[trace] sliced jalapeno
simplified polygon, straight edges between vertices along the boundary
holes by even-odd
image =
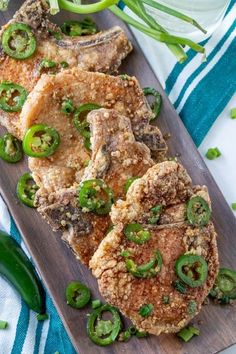
[[[23,156],[22,146],[20,141],[12,135],[10,134],[5,134],[4,136],[0,137],[0,158],[10,163],[15,163],[21,160]]]
[[[236,272],[230,269],[226,268],[220,268],[214,285],[213,288],[210,293],[211,296],[218,299],[221,304],[225,304],[230,302],[228,301],[236,299]]]
[[[155,99],[154,103],[151,106],[152,111],[154,114],[155,115],[153,119],[150,120],[152,120],[156,118],[160,113],[162,102],[162,97],[159,92],[155,89],[150,87],[147,87],[143,89],[143,92],[145,96],[149,96],[150,95],[154,97]]]
[[[201,256],[193,254],[184,254],[186,255],[181,255],[177,260],[175,264],[175,269],[176,273],[181,280],[189,286],[193,288],[195,288],[203,285],[205,282],[207,278],[208,272],[208,266],[206,262]]]
[[[202,227],[206,225],[209,221],[211,216],[211,211],[209,206],[207,202],[202,197],[198,196],[194,197],[193,197],[188,201],[187,206],[187,218],[190,224],[196,226]]]
[[[41,72],[45,70],[45,71],[52,70],[53,70],[54,73],[57,66],[57,63],[54,61],[48,59],[44,59],[40,62],[39,67],[39,71],[41,71]]]
[[[146,242],[150,239],[151,235],[149,231],[143,229],[142,225],[135,223],[133,224],[128,224],[124,229],[124,233],[128,240],[129,240],[137,244],[142,244]]]
[[[34,54],[37,45],[35,37],[31,29],[28,25],[21,23],[13,23],[8,26],[4,31],[2,35],[2,43],[3,51],[11,57],[13,58],[22,60],[30,57]]]
[[[162,211],[162,205],[156,205],[156,206],[150,209],[151,215],[151,216],[148,220],[148,224],[157,224],[158,220],[159,221]]]
[[[120,331],[121,325],[121,321],[119,313],[117,309],[108,304],[106,304],[94,310],[90,315],[88,319],[87,326],[87,332],[90,339],[96,344],[102,346],[106,346],[112,344],[116,339]],[[108,312],[112,315],[112,320],[103,320],[102,315]]]
[[[154,277],[160,272],[162,265],[162,258],[161,254],[159,250],[156,250],[154,254],[154,258],[151,259],[148,263],[141,265],[137,265],[133,260],[129,258],[125,260],[127,270],[134,276],[138,278],[150,278]]]
[[[47,157],[51,155],[56,151],[59,146],[60,142],[60,137],[58,133],[55,129],[48,126],[44,124],[38,124],[32,126],[26,133],[23,140],[23,149],[25,153],[29,156],[39,158]]]
[[[99,215],[104,215],[109,213],[114,200],[114,195],[112,190],[106,184],[103,180],[97,179],[92,179],[94,180],[89,180],[82,182],[78,192],[79,196],[79,203],[81,207],[93,212]]]
[[[96,25],[94,21],[90,18],[85,18],[82,22],[71,20],[65,21],[61,27],[62,32],[66,35],[69,36],[75,36],[88,35],[97,33],[98,30]]]
[[[89,124],[86,119],[88,113],[92,111],[93,110],[101,108],[101,106],[96,104],[91,103],[87,103],[87,104],[82,105],[75,111],[73,123],[75,127],[81,135],[85,138],[90,138],[91,134],[90,133]]]
[[[26,100],[27,96],[27,91],[21,86],[20,85],[9,82],[2,82],[0,85],[0,109],[1,109],[7,112],[17,112],[21,110]]]
[[[125,184],[125,188],[124,186],[125,190],[125,192],[126,194],[128,190],[135,180],[139,179],[141,177],[132,177],[128,179],[127,180]]]
[[[91,297],[91,293],[89,288],[83,284],[77,281],[76,282],[72,282],[67,286],[66,291],[66,296],[67,304],[74,308],[80,309],[86,306],[88,302],[89,302]]]
[[[18,182],[17,187],[17,195],[20,201],[24,204],[32,208],[36,207],[35,206],[34,204],[35,196],[36,193],[39,188],[35,183],[33,178],[31,174],[29,173],[25,173],[25,174],[21,176]]]

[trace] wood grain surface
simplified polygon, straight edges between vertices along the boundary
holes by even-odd
[[[236,307],[230,306],[222,307],[214,305],[205,306],[192,323],[198,324],[202,334],[185,345],[175,335],[162,335],[158,337],[152,336],[146,339],[139,340],[134,338],[127,343],[116,343],[109,347],[103,348],[93,345],[86,334],[86,315],[90,309],[74,310],[66,305],[64,294],[66,286],[72,280],[79,279],[91,288],[94,298],[101,298],[97,288],[97,283],[89,270],[75,259],[72,253],[60,238],[60,234],[53,233],[50,228],[41,218],[36,211],[21,205],[17,200],[15,191],[17,180],[27,169],[27,159],[15,165],[10,165],[0,161],[0,192],[5,200],[37,267],[59,313],[77,351],[82,354],[119,353],[134,354],[169,353],[208,354],[216,353],[236,342]],[[120,72],[136,76],[143,86],[154,86],[162,93],[163,101],[163,108],[158,122],[163,134],[170,133],[171,137],[168,141],[170,156],[178,154],[180,160],[188,171],[195,183],[208,185],[213,207],[213,217],[218,235],[218,242],[221,264],[228,267],[236,268],[236,220],[220,191],[199,154],[195,146],[170,102],[164,92],[141,51],[128,29],[110,13],[106,11],[94,17],[100,28],[108,28],[116,24],[120,25],[125,28],[134,45],[134,51],[125,62]],[[23,2],[11,0],[8,12],[0,14],[0,25],[6,23]],[[66,19],[77,17],[67,13],[62,12],[53,19],[60,24]],[[5,132],[2,127],[0,133]]]

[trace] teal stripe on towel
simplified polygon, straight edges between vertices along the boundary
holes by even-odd
[[[216,119],[225,107],[236,90],[236,79],[235,75],[236,69],[236,60],[234,60],[236,49],[236,40],[234,39],[230,46],[218,62],[208,74],[204,80],[202,80],[192,92],[188,98],[182,110],[181,110],[180,115],[186,127],[198,147]],[[222,71],[224,75],[222,78]]]
[[[176,109],[179,105],[185,93],[189,86],[198,75],[208,66],[211,61],[219,51],[229,37],[232,32],[235,28],[235,24],[233,23],[232,25],[223,37],[214,48],[207,58],[207,61],[202,63],[188,78],[181,91],[177,99],[174,103]],[[208,86],[207,81],[204,85]],[[202,80],[206,80],[204,76]]]

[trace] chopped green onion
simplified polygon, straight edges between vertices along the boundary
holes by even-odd
[[[205,156],[210,160],[213,160],[221,156],[221,154],[220,150],[216,147],[217,148],[209,148]]]
[[[8,322],[6,321],[4,321],[0,320],[0,329],[6,329],[8,326]]]
[[[92,302],[92,309],[95,309],[101,306],[102,304],[100,300],[98,299],[94,300]]]
[[[139,314],[143,317],[145,317],[149,316],[152,312],[154,308],[155,307],[151,304],[146,304],[142,306],[141,306],[139,310]]]
[[[61,67],[64,69],[69,67],[69,64],[65,61],[64,61],[60,63]]]
[[[148,332],[142,331],[137,330],[135,334],[136,337],[139,338],[144,338],[148,336]]]
[[[236,119],[236,108],[232,108],[230,112],[230,116],[232,119]]]
[[[125,250],[120,253],[121,256],[126,258],[130,256],[131,255],[129,251]]]
[[[63,100],[61,108],[62,112],[68,115],[74,112],[75,108],[74,108],[72,100],[68,99],[64,101]]]
[[[56,15],[60,10],[58,2],[58,0],[49,0],[50,10],[50,14],[52,15]]]
[[[9,1],[10,0],[0,0],[0,11],[6,11],[8,7]]]
[[[170,303],[170,297],[168,295],[163,295],[162,298],[163,305],[164,304],[166,305]]]
[[[231,205],[233,210],[236,211],[236,203],[232,203],[232,205]]]
[[[187,326],[189,327],[184,327],[186,328],[181,329],[181,331],[177,333],[177,336],[181,338],[184,342],[188,342],[194,335],[197,335],[197,337],[200,333],[200,331],[196,328],[192,326]]]
[[[44,313],[46,314],[38,314],[37,317],[38,322],[39,321],[43,321],[48,319],[49,318],[48,314]]]
[[[55,68],[57,64],[55,64],[57,63],[53,61],[48,59],[43,59],[40,64],[39,67],[40,72],[43,69],[50,69]]]
[[[197,309],[197,305],[196,301],[192,300],[190,300],[187,307],[188,314],[192,315],[192,314],[196,313]]]
[[[121,332],[120,333],[118,337],[118,341],[122,342],[126,342],[130,340],[128,339],[130,339],[132,334],[131,333],[129,329],[126,330]]]
[[[187,290],[184,284],[178,280],[177,280],[172,283],[174,284],[172,284],[175,289],[179,292],[183,294],[186,294],[187,292]]]

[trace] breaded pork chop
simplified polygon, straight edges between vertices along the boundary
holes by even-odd
[[[87,116],[90,123],[92,135],[92,154],[90,162],[84,173],[83,180],[102,179],[113,191],[115,199],[120,198],[125,196],[125,184],[129,178],[142,176],[154,163],[150,156],[150,151],[144,144],[135,141],[129,118],[120,115],[114,110],[101,109],[92,112]],[[60,229],[64,231],[63,237],[69,244],[78,258],[84,263],[88,263],[106,233],[108,228],[111,223],[109,215],[99,215],[80,208],[75,188],[63,191],[55,196],[56,202],[46,207],[42,207],[38,210],[55,230]]]
[[[191,198],[200,196],[209,202],[209,198],[206,188],[197,187],[194,191],[191,185],[191,181],[184,168],[176,162],[163,162],[149,169],[143,177],[135,181],[128,191],[126,200],[118,202],[113,208],[111,214],[112,221],[116,226],[104,239],[90,262],[93,273],[98,280],[99,288],[106,301],[119,308],[124,315],[131,319],[134,324],[141,330],[157,335],[161,333],[177,332],[189,322],[200,310],[203,302],[213,285],[218,271],[218,256],[216,240],[216,235],[213,224],[209,221],[205,226],[199,227],[191,225],[186,220],[186,202]],[[205,279],[195,287],[184,282],[177,273],[176,268],[177,260],[191,259],[192,255],[199,257],[205,265],[200,271],[205,273]],[[127,224],[139,223],[145,231],[146,242],[139,244],[127,237]],[[183,268],[183,272],[187,272],[188,279],[197,279],[197,275],[191,272],[197,272],[201,264],[198,257],[193,271],[190,264]],[[153,218],[154,213],[149,210],[157,205],[162,206],[162,224]]]
[[[77,68],[73,68],[62,72],[54,76],[43,76],[39,81],[35,88],[29,96],[23,108],[21,116],[21,125],[24,132],[33,125],[39,123],[43,123],[54,128],[60,133],[61,143],[55,154],[50,157],[42,159],[34,158],[29,158],[29,166],[36,182],[40,188],[38,194],[50,194],[62,188],[68,188],[75,182],[80,182],[84,169],[84,163],[90,159],[90,152],[84,145],[84,139],[75,128],[73,124],[73,115],[69,116],[62,112],[62,104],[64,100],[70,99],[75,107],[88,103],[94,103],[106,108],[113,108],[119,113],[128,117],[131,119],[132,127],[137,134],[139,129],[141,136],[144,130],[152,130],[152,139],[155,143],[158,153],[163,154],[166,150],[166,144],[159,129],[149,125],[149,119],[152,115],[141,88],[135,78],[128,78],[125,80],[119,77],[110,76],[99,73],[86,72]]]
[[[57,65],[56,72],[61,69],[60,63],[65,62],[71,67],[79,67],[84,70],[111,73],[116,71],[120,65],[122,61],[132,49],[132,46],[121,28],[115,27],[100,33],[93,35],[78,37],[71,37],[65,36],[57,26],[49,21],[48,15],[49,11],[49,7],[47,1],[41,0],[27,0],[9,23],[4,26],[0,34],[12,23],[25,23],[30,26],[37,40],[37,49],[33,56],[24,60],[17,60],[4,54],[2,49],[0,53],[0,82],[5,80],[23,86],[29,92],[32,90],[43,72],[40,68],[40,64],[43,59],[53,60]],[[0,111],[0,123],[7,128],[9,132],[20,138],[22,137],[19,124],[19,112],[11,113]],[[54,37],[53,33],[60,33],[60,40]]]

